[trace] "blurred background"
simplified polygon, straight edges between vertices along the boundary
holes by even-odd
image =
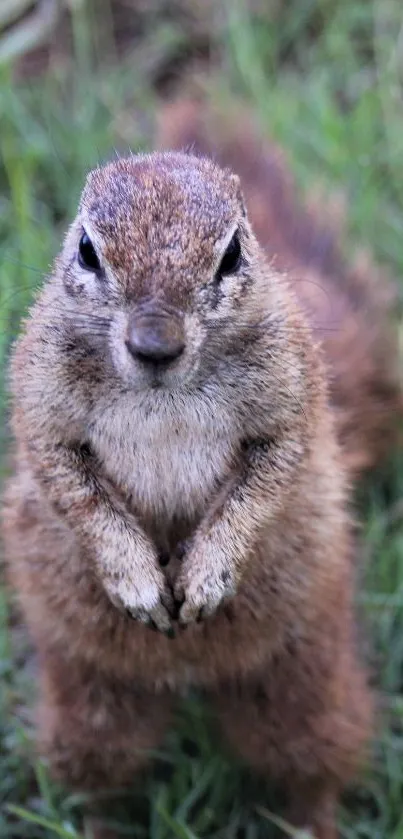
[[[10,344],[28,304],[50,266],[68,222],[72,218],[87,169],[113,154],[150,148],[160,102],[197,87],[222,108],[247,103],[263,134],[282,143],[302,194],[319,192],[332,202],[343,200],[346,214],[345,253],[369,248],[403,289],[403,10],[401,0],[155,0],[0,0],[0,368],[4,371]],[[341,836],[347,839],[403,839],[403,460],[398,452],[384,470],[366,481],[355,501],[364,524],[360,535],[362,570],[357,602],[373,684],[382,690],[378,728],[372,764],[358,785],[345,797],[340,815]],[[148,775],[136,782],[132,795],[117,802],[116,819],[121,835],[154,839],[211,837],[255,839],[277,835],[271,813],[277,809],[276,795],[216,747],[214,728],[199,696],[186,700],[175,726]],[[81,799],[57,788],[33,753],[30,710],[36,687],[23,635],[10,613],[10,599],[0,582],[0,839],[31,837],[79,837]],[[0,389],[2,472],[8,469],[5,458],[7,398],[4,374]]]

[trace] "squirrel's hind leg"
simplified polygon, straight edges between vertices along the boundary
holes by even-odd
[[[336,813],[339,796],[358,768],[371,733],[372,713],[372,699],[366,685],[364,674],[354,656],[351,646],[335,652],[334,658],[321,655],[321,649],[309,644],[299,650],[285,651],[269,664],[265,673],[261,673],[246,683],[229,686],[214,698],[221,726],[228,741],[252,767],[284,785],[289,807],[284,818],[294,827],[310,830],[316,839],[337,839]]]
[[[98,792],[102,798],[131,787],[135,780],[135,773],[148,762],[150,749],[155,749],[163,739],[171,714],[171,697],[170,693],[151,694],[130,684],[107,678],[95,670],[79,663],[46,657],[42,659],[40,675],[41,694],[38,712],[38,750],[49,761],[51,774],[68,788],[90,793],[94,802],[86,820],[86,836],[96,839],[114,835],[102,823],[103,810],[96,804]]]

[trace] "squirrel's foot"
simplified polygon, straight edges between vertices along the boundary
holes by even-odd
[[[153,573],[143,574],[139,571],[135,586],[129,580],[123,577],[113,584],[106,585],[106,590],[109,598],[116,608],[130,616],[130,617],[163,633],[172,633],[172,621],[171,616],[174,611],[174,602],[172,594],[163,574],[159,569],[153,569]]]
[[[206,557],[201,553],[192,549],[188,557],[184,559],[183,567],[174,588],[175,601],[180,604],[179,613],[179,623],[183,625],[200,621],[213,615],[221,603],[233,597],[236,592],[236,576],[225,555],[220,556],[218,552]]]

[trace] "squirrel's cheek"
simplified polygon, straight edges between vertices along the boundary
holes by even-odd
[[[188,354],[192,355],[200,350],[203,345],[207,332],[207,329],[198,315],[194,313],[186,313],[184,321],[184,327],[188,348]]]
[[[85,299],[90,299],[97,300],[99,296],[96,285],[96,278],[92,275],[84,271],[78,267],[75,258],[73,264],[68,265],[63,274],[63,283],[65,290],[70,297]]]

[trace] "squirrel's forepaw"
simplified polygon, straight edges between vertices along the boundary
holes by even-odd
[[[110,600],[120,611],[124,612],[134,619],[164,633],[169,633],[172,629],[171,615],[175,609],[172,595],[162,574],[156,573],[143,581],[140,574],[135,586],[123,577],[112,585],[105,586]]]
[[[220,562],[218,558],[216,563],[204,562],[202,556],[193,558],[192,553],[185,562],[185,566],[176,583],[174,592],[176,602],[181,604],[179,612],[179,623],[183,625],[200,621],[214,614],[222,602],[233,597],[236,592],[236,582],[235,575],[230,569],[228,563]]]

